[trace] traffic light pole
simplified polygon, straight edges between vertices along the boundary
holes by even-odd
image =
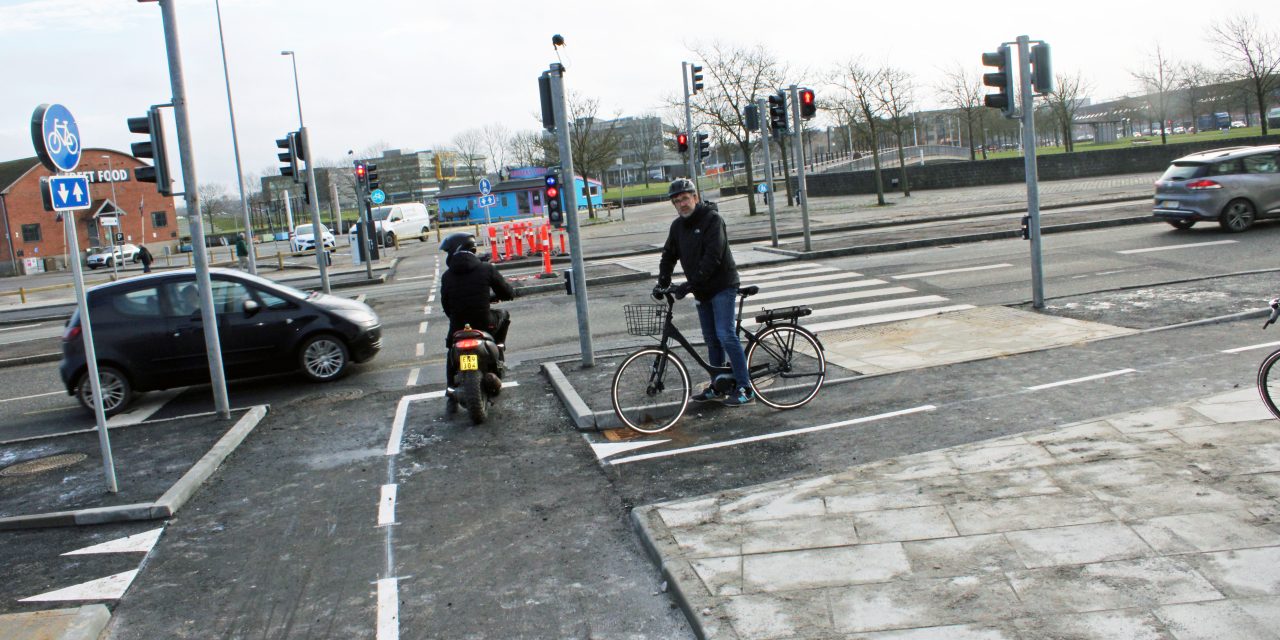
[[[573,290],[576,306],[582,363],[583,368],[593,367],[595,362],[589,323],[585,271],[579,232],[577,199],[578,195],[569,135],[568,112],[563,78],[564,68],[560,63],[553,63],[548,73],[559,148],[562,181],[561,185],[565,209],[563,213],[565,217],[571,257]],[[568,188],[563,187],[567,182]]]
[[[1028,212],[1029,219],[1028,232],[1031,248],[1031,261],[1033,300],[1033,308],[1044,309],[1044,300],[1041,243],[1040,208],[1038,189],[1038,173],[1036,159],[1036,142],[1034,116],[1033,89],[1031,83],[1029,37],[1024,35],[1016,38],[1019,55],[1019,71],[1022,112],[1022,142],[1027,190]]]
[[[322,289],[325,294],[331,293],[330,283],[327,266],[328,260],[328,251],[324,244],[323,228],[319,205],[315,174],[315,164],[309,145],[309,137],[304,126],[299,129],[299,134],[302,140],[302,153],[307,165],[306,174],[306,187],[310,204],[314,246],[320,273]]]
[[[219,416],[224,419],[230,418],[230,411],[210,278],[207,253],[197,186],[198,184],[186,102],[184,78],[178,39],[175,0],[159,0],[165,37],[176,127],[183,178],[183,191],[192,239],[194,264],[201,303],[201,313],[215,407]]]
[[[692,142],[695,137],[693,130],[691,111],[690,74],[689,68],[690,64],[682,61],[682,75],[684,90],[684,108],[686,119],[686,133],[690,141],[687,159],[687,166],[690,178],[701,195],[698,181],[697,162],[695,154],[701,152],[695,152]]]
[[[766,175],[767,190],[765,194],[768,201],[770,223],[771,245],[776,248],[779,244],[776,220],[776,211],[774,187],[774,176],[771,158],[771,143],[769,132],[770,126],[768,105],[766,98],[757,98],[756,102],[759,115],[757,118]]]
[[[799,89],[795,84],[789,87],[793,127],[792,135],[797,171],[797,194],[801,204],[804,245],[804,252],[812,251],[808,208],[804,152],[802,139],[803,131],[799,100]]]

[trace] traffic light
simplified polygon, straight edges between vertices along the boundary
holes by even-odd
[[[689,152],[688,135],[682,132],[677,134],[676,138],[678,151],[683,154]]]
[[[786,110],[786,96],[784,92],[780,90],[777,94],[769,96],[768,100],[769,104],[769,114],[770,126],[773,132],[778,133],[786,131],[788,127],[788,120]]]
[[[759,130],[759,110],[757,105],[754,102],[744,107],[744,123],[748,131],[755,131]]]
[[[1050,51],[1048,43],[1040,43],[1030,47],[1030,68],[1031,82],[1034,93],[1042,95],[1053,93],[1054,89]]]
[[[556,174],[547,174],[544,179],[545,185],[543,199],[548,219],[551,224],[559,229],[563,224],[563,214],[560,199],[561,195],[558,177]]]
[[[691,95],[695,95],[704,88],[702,71],[704,67],[697,65],[690,65],[692,81],[691,86],[692,88]]]
[[[815,93],[812,89],[804,88],[799,91],[800,111],[800,117],[806,120],[811,119],[816,113],[817,109]]]
[[[357,161],[355,164],[355,169],[354,171],[357,183],[360,188],[365,188],[367,184],[367,170],[366,166],[363,162]]]
[[[129,132],[148,135],[150,141],[131,143],[131,150],[134,157],[152,159],[152,166],[135,168],[134,173],[136,181],[156,183],[159,194],[172,197],[172,181],[169,173],[163,127],[159,107],[152,107],[146,116],[127,119]]]
[[[290,177],[296,182],[302,182],[302,175],[298,163],[299,158],[298,149],[298,142],[296,132],[289,132],[285,138],[276,140],[277,148],[284,150],[278,154],[278,158],[284,164],[279,168],[281,175]]]
[[[708,138],[708,134],[700,132],[696,134],[696,135],[699,158],[707,158],[710,154]]]
[[[372,163],[366,163],[366,180],[369,191],[380,189],[380,182],[377,170],[377,165]]]
[[[1001,45],[996,52],[986,52],[982,54],[983,65],[997,68],[996,72],[983,74],[983,85],[998,88],[997,93],[987,94],[984,98],[984,106],[1000,109],[1003,115],[1008,118],[1015,117],[1016,103],[1014,97],[1011,48],[1006,45]]]

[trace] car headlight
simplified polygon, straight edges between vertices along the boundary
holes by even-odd
[[[352,309],[338,309],[333,312],[339,316],[361,327],[369,327],[377,325],[379,322],[377,315],[371,311]]]

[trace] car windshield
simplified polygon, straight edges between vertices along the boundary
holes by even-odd
[[[372,218],[376,221],[383,221],[387,219],[391,213],[393,209],[392,207],[379,207],[372,210]]]
[[[295,230],[295,235],[313,235],[313,229],[312,225],[308,224],[306,225],[299,225]],[[322,226],[323,232],[328,232],[327,228]]]
[[[1161,181],[1182,181],[1200,177],[1205,174],[1207,165],[1196,162],[1174,162],[1169,167],[1159,179]]]

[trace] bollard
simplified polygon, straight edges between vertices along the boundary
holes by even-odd
[[[566,240],[566,234],[562,231],[558,234],[560,241],[560,255],[566,255],[567,253],[565,244]]]
[[[25,289],[20,287],[19,290],[20,299],[22,304],[25,304],[27,300],[26,301],[25,293]]]
[[[487,228],[488,236],[488,243],[492,260],[495,262],[501,262],[497,238],[497,230],[494,226],[490,226]]]
[[[513,236],[510,232],[509,227],[504,227],[505,252],[504,252],[506,261],[512,259],[513,255]]]
[[[278,270],[284,270],[283,254],[278,253],[276,254],[278,265]]]

